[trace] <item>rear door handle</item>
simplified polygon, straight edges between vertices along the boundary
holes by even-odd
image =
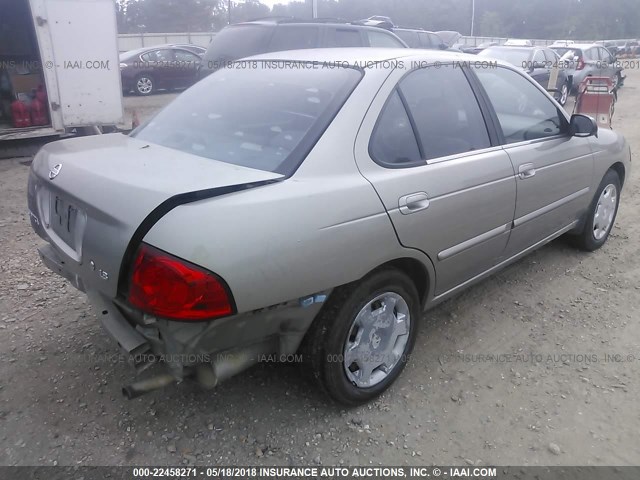
[[[430,202],[427,193],[423,192],[412,193],[414,194],[405,195],[399,199],[399,209],[402,214],[406,215],[418,212],[426,209],[430,206]]]
[[[526,179],[533,177],[536,173],[536,171],[533,164],[532,163],[528,163],[526,164],[520,165],[518,170],[519,174],[519,178],[523,180]]]

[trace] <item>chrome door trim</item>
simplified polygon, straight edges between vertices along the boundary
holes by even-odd
[[[509,231],[511,227],[511,224],[505,224],[458,244],[439,252],[437,257],[440,261],[444,260],[475,246]]]
[[[541,208],[525,215],[514,220],[513,224],[514,228],[515,228],[525,223],[549,212],[588,193],[590,190],[589,186],[584,188],[570,195],[560,199]]]
[[[484,278],[490,275],[534,250],[549,242],[574,228],[579,222],[579,220],[574,220],[573,222],[545,238],[503,261],[483,272],[479,274],[451,289],[434,297],[428,306],[433,306],[451,295]]]

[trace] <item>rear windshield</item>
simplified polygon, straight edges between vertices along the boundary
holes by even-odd
[[[321,68],[314,64],[291,62],[252,61],[236,63],[234,67],[219,70],[187,90],[149,122],[132,132],[133,137],[170,148],[218,161],[282,174],[288,176],[292,174],[328,126],[362,76],[362,71],[351,68]]]
[[[577,57],[582,57],[583,55],[582,51],[578,49],[568,49],[567,51],[562,54],[561,55],[561,59],[570,61]]]
[[[228,66],[232,61],[258,54],[263,52],[274,29],[265,26],[248,24],[242,25],[228,26],[215,35],[204,56],[203,68],[214,70]]]
[[[572,51],[574,50],[568,47],[566,48],[562,48],[554,47],[553,50],[561,57],[563,57],[567,52]]]

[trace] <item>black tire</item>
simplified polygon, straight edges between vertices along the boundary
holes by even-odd
[[[604,245],[608,238],[616,219],[620,197],[621,187],[619,175],[613,170],[608,170],[601,182],[595,194],[587,212],[583,231],[572,238],[573,244],[577,247],[586,251],[595,251]],[[594,227],[600,198],[604,190],[611,185],[615,188],[616,195],[615,202],[615,206],[610,224],[602,236],[597,238]]]
[[[152,76],[148,74],[141,74],[136,77],[134,84],[134,92],[138,95],[143,96],[147,96],[152,94],[156,91],[154,80]]]
[[[414,345],[421,311],[418,293],[415,286],[408,276],[394,268],[386,268],[374,272],[360,281],[336,289],[331,295],[306,335],[300,350],[304,359],[302,367],[332,399],[344,405],[353,406],[365,403],[377,397],[393,383],[404,369]],[[360,387],[348,379],[343,360],[343,355],[355,318],[364,307],[378,296],[387,292],[401,296],[408,308],[409,320],[408,337],[401,356],[382,381],[368,388]]]
[[[570,94],[570,89],[569,82],[565,82],[560,88],[560,92],[557,92],[557,97],[556,99],[561,106],[565,106],[567,102],[568,98]]]
[[[613,80],[615,90],[619,89],[622,85],[623,80],[620,72],[616,72],[612,80]]]

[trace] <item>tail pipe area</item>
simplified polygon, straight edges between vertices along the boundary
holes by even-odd
[[[185,368],[185,377],[194,378],[203,388],[212,389],[219,383],[258,363],[260,357],[277,351],[277,344],[273,339],[263,342],[218,353],[212,362]],[[146,379],[124,386],[121,391],[125,397],[130,400],[155,390],[161,389],[179,381],[172,373],[164,373],[157,376]]]

